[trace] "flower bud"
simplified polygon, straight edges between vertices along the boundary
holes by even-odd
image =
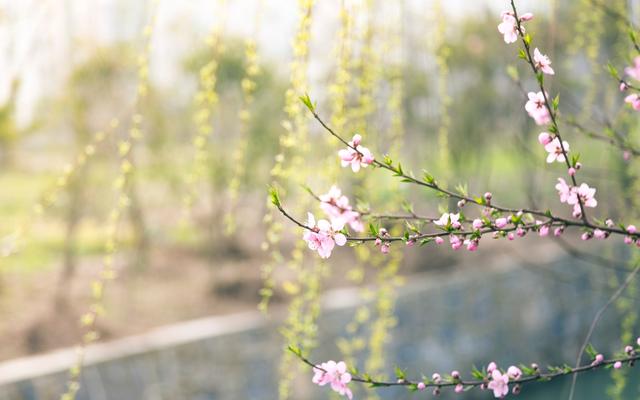
[[[622,367],[622,363],[619,361],[618,361],[614,363],[613,368],[616,369],[620,369]]]
[[[576,169],[572,167],[571,166],[568,170],[568,174],[571,176],[574,176],[576,173]]]
[[[421,391],[425,390],[426,386],[424,382],[419,382],[417,385],[417,389]]]

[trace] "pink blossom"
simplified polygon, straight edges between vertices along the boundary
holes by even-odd
[[[558,137],[556,137],[549,143],[545,146],[545,150],[549,153],[546,159],[547,163],[551,163],[557,160],[559,162],[565,162],[565,154],[563,152],[569,153],[569,143],[566,141],[562,141],[562,147],[560,141]],[[563,151],[564,147],[564,152]]]
[[[425,390],[426,386],[424,382],[419,382],[417,385],[417,389],[421,391]]]
[[[482,228],[484,224],[482,220],[480,219],[474,219],[472,223],[472,226],[474,230],[479,230]]]
[[[341,247],[346,243],[346,239],[345,235],[339,232],[344,226],[343,222],[339,220],[334,220],[330,223],[325,220],[319,220],[316,225],[315,217],[310,213],[308,213],[308,220],[306,225],[309,229],[304,232],[303,239],[308,243],[308,247],[312,250],[317,251],[321,258],[326,258],[330,257],[332,251],[336,244]]]
[[[513,232],[509,232],[507,235],[507,239],[511,241],[515,239],[515,236]]]
[[[374,158],[368,149],[360,145],[362,138],[359,134],[355,134],[349,144],[350,147],[340,150],[338,154],[341,160],[341,165],[344,167],[351,165],[353,172],[358,172],[361,167],[366,167],[374,162]]]
[[[441,382],[441,375],[438,373],[433,373],[432,375],[432,379],[436,384]]]
[[[439,245],[443,243],[444,241],[445,240],[441,237],[439,236],[435,238],[435,243]]]
[[[564,228],[562,225],[561,227],[559,227],[555,228],[554,232],[554,236],[561,236],[563,234]]]
[[[590,232],[584,232],[581,236],[581,240],[586,241],[591,239],[592,235]]]
[[[364,229],[364,225],[360,219],[360,214],[352,209],[349,203],[349,199],[343,195],[341,191],[337,186],[333,185],[330,189],[328,193],[319,196],[320,200],[320,208],[332,219],[339,219],[343,221],[343,224],[348,224],[355,232],[362,232]]]
[[[607,232],[599,229],[595,229],[593,233],[594,237],[597,239],[606,239],[608,235]]]
[[[571,176],[575,176],[576,172],[576,169],[572,167],[571,166],[568,170],[568,175]]]
[[[526,230],[522,229],[523,228],[518,228],[516,231],[516,235],[519,237],[524,237],[526,234]]]
[[[628,75],[633,78],[637,80],[640,80],[640,56],[638,56],[634,58],[634,65],[630,67],[626,67],[624,71]]]
[[[463,384],[460,383],[455,386],[454,391],[456,393],[460,393],[464,392],[464,388]]]
[[[498,369],[494,369],[491,373],[491,380],[488,385],[489,390],[493,390],[494,398],[502,398],[509,393],[509,389],[508,385],[509,381],[509,376],[506,374],[503,375]]]
[[[459,229],[461,227],[461,223],[459,222],[460,216],[459,212],[455,214],[453,213],[443,213],[439,220],[434,221],[435,226],[436,225],[445,227],[450,226],[455,229]]]
[[[582,183],[580,186],[571,191],[569,198],[567,199],[567,203],[574,206],[574,214],[580,215],[580,207],[579,200],[582,202],[583,206],[592,208],[596,207],[598,203],[594,196],[595,196],[596,188],[590,188],[586,183]]]
[[[463,244],[463,240],[458,237],[459,236],[454,235],[450,235],[450,243],[451,247],[453,250],[457,250],[461,248]]]
[[[628,345],[626,345],[624,350],[627,355],[630,355],[634,353],[634,350],[632,346]]]
[[[517,23],[516,19],[511,13],[507,12],[502,12],[502,22],[498,26],[498,31],[503,34],[505,43],[509,44],[516,42],[518,38]]]
[[[629,225],[626,227],[626,231],[631,234],[635,233],[637,231],[637,227],[636,229],[635,225]]]
[[[554,75],[554,70],[550,66],[551,62],[548,56],[544,55],[536,48],[534,50],[534,61],[535,67],[544,73],[550,75]]]
[[[454,379],[460,379],[460,375],[459,371],[455,370],[451,372],[451,377]]]
[[[528,100],[525,105],[525,109],[538,125],[543,125],[549,123],[551,119],[549,112],[546,106],[545,97],[542,92],[528,92]]]
[[[631,104],[632,108],[640,111],[640,97],[638,94],[634,93],[629,95],[625,97],[624,101],[627,103]]]
[[[495,226],[499,229],[501,229],[507,226],[508,222],[507,218],[503,217],[502,217],[495,220]]]
[[[490,202],[492,198],[492,193],[490,192],[485,192],[484,197],[484,199],[488,202]]]
[[[507,375],[512,379],[518,380],[522,375],[522,372],[518,367],[514,366],[510,366],[507,371]]]
[[[614,369],[620,369],[622,367],[622,363],[620,361],[616,361],[613,366]]]
[[[628,88],[628,86],[626,82],[622,81],[621,82],[619,86],[619,89],[621,92],[627,90]]]
[[[557,178],[559,183],[554,187],[558,190],[558,194],[562,203],[567,202],[570,197],[572,193],[571,189],[567,184],[565,180],[561,178]]]
[[[464,243],[467,246],[467,250],[470,251],[475,251],[477,250],[479,245],[479,241],[476,239],[472,239],[474,240],[465,240]]]
[[[541,132],[538,137],[538,140],[540,144],[544,146],[551,142],[553,140],[553,136],[547,132]]]
[[[628,245],[633,243],[633,238],[629,236],[625,236],[624,241],[624,243]]]
[[[352,377],[350,373],[346,372],[346,364],[342,361],[337,363],[332,360],[320,364],[319,368],[315,367],[313,368],[314,376],[311,381],[320,386],[325,386],[328,382],[331,386],[332,390],[349,399],[353,397],[351,390],[346,385],[351,381]]]

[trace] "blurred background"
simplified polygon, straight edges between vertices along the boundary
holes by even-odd
[[[555,210],[569,217],[570,208],[559,203],[554,186],[564,168],[544,163],[545,152],[537,143],[538,129],[524,111],[527,92],[536,88],[535,79],[517,56],[517,45],[506,45],[496,28],[507,1],[367,0],[210,1],[27,0],[0,4],[0,399],[78,398],[83,399],[216,399],[331,398],[330,389],[311,386],[311,371],[285,350],[288,344],[298,344],[312,360],[342,359],[375,376],[393,375],[394,365],[407,369],[411,377],[498,363],[572,364],[596,312],[621,283],[638,256],[615,240],[584,244],[573,230],[560,240],[529,236],[512,242],[484,239],[477,254],[430,245],[405,249],[395,244],[387,257],[366,246],[337,249],[331,259],[323,262],[300,241],[302,233],[268,204],[267,186],[278,186],[284,205],[302,220],[308,211],[321,213],[306,189],[321,195],[337,184],[360,210],[394,213],[410,208],[432,217],[457,207],[432,193],[406,186],[372,167],[357,174],[339,167],[338,144],[311,117],[297,97],[307,93],[318,102],[318,113],[346,138],[358,132],[379,160],[384,153],[419,175],[424,168],[448,188],[466,188],[472,195],[491,191],[497,204]],[[537,46],[552,59],[556,75],[546,81],[552,95],[560,94],[561,130],[584,165],[579,177],[598,190],[596,216],[629,223],[638,221],[638,160],[590,133],[638,143],[638,117],[624,105],[617,81],[608,74],[607,62],[622,71],[635,56],[629,33],[640,16],[640,2],[631,0],[516,1],[520,11],[533,11],[536,19],[526,24]],[[592,337],[597,349],[610,354],[638,336],[637,310],[640,294],[635,281],[609,310]],[[640,390],[637,371],[631,369],[580,376],[575,399],[634,399]],[[567,398],[570,379],[526,386],[521,397],[528,399]],[[406,391],[353,387],[356,398],[408,398]],[[490,398],[489,392],[469,391],[464,398]],[[381,221],[390,230],[403,227]]]

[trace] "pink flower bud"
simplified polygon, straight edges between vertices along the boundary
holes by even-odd
[[[375,246],[380,246],[382,244],[382,240],[380,238],[376,238],[375,243],[374,241]]]
[[[563,233],[564,229],[565,228],[561,226],[556,228],[555,228],[554,232],[554,236],[561,236]]]
[[[619,86],[619,89],[621,92],[627,90],[628,88],[628,84],[627,86],[626,82],[622,81]]]
[[[629,161],[631,159],[632,153],[628,150],[624,150],[623,153],[623,160],[625,161]]]
[[[415,245],[416,241],[413,239],[409,239],[408,241],[407,239],[406,246],[409,247],[413,247]]]
[[[613,227],[614,225],[614,223],[612,219],[606,219],[605,221],[605,225],[608,227]]]
[[[524,237],[526,235],[526,231],[523,229],[522,228],[518,228],[516,231],[516,235],[520,237]]]
[[[630,236],[625,236],[624,241],[624,243],[628,245],[633,243],[633,238]]]
[[[513,387],[512,391],[513,395],[518,395],[521,391],[521,385],[517,384]]]
[[[568,170],[568,174],[571,176],[575,176],[576,172],[576,169],[572,167],[571,166]]]
[[[484,195],[484,199],[489,203],[492,198],[492,193],[490,192],[486,192]]]
[[[581,240],[586,241],[590,239],[591,239],[592,235],[590,232],[584,232],[581,236]]]
[[[582,164],[579,162],[578,162],[575,164],[575,168],[579,170],[580,168],[581,170]]]
[[[544,225],[540,227],[539,231],[539,235],[542,237],[544,237],[548,235],[550,229],[548,225]]]
[[[524,22],[532,20],[534,16],[532,13],[523,13],[519,18],[521,22]]]
[[[495,220],[495,226],[499,229],[501,229],[505,227],[508,223],[507,218],[502,217]]]
[[[622,367],[622,363],[619,361],[618,361],[614,363],[613,368],[616,369],[620,369]]]
[[[539,134],[538,138],[538,142],[542,145],[546,145],[552,141],[554,139],[553,138],[550,134],[546,132],[543,132]]]
[[[604,360],[604,356],[601,354],[597,354],[594,359],[592,363],[590,364],[593,366],[601,364]]]
[[[632,346],[628,345],[625,348],[625,352],[628,356],[629,355],[633,354],[634,350]]]
[[[636,232],[637,230],[635,226],[633,225],[628,225],[626,229],[628,233],[632,234]]]
[[[433,373],[432,375],[432,379],[436,384],[441,382],[441,377],[439,373]]]
[[[595,229],[593,233],[593,236],[597,239],[606,239],[608,235],[607,232],[599,229]]]
[[[640,346],[640,337],[638,337],[636,341],[637,345]]]
[[[438,396],[440,394],[440,390],[437,386],[436,388],[434,388],[432,393],[433,393],[434,396]]]
[[[495,362],[490,362],[487,367],[487,371],[490,375],[495,369],[496,371],[497,366]]]
[[[518,367],[514,366],[510,366],[507,371],[507,375],[511,378],[516,380],[520,378],[522,376],[522,372]]]
[[[451,377],[454,379],[460,379],[460,375],[459,371],[455,370],[451,372]]]
[[[445,240],[441,237],[439,236],[435,238],[435,243],[439,245],[443,243],[444,241]]]
[[[464,392],[464,386],[460,383],[455,386],[454,391],[456,393],[460,393]]]
[[[390,250],[390,246],[389,242],[386,242],[382,244],[380,249],[382,254],[388,254]]]
[[[465,199],[461,199],[457,204],[458,208],[463,208],[465,206],[466,202],[466,200]]]
[[[421,391],[425,390],[426,386],[424,382],[419,382],[417,385],[417,389]]]
[[[487,385],[486,383],[482,383],[480,386],[480,390],[485,390],[487,389]]]
[[[482,228],[484,224],[481,219],[474,219],[472,223],[472,226],[474,230],[478,230]]]
[[[515,236],[513,232],[509,232],[507,235],[507,239],[511,241],[515,239]]]

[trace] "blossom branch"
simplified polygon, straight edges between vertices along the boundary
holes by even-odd
[[[553,107],[549,99],[544,85],[543,72],[539,71],[533,56],[532,56],[530,47],[531,39],[530,35],[525,35],[521,20],[518,15],[514,0],[510,0],[518,32],[524,47],[524,60],[528,63],[537,79],[538,85],[543,97],[545,106],[550,116],[552,131],[556,136],[565,162],[568,170],[570,170],[575,167],[569,160],[565,143],[562,139],[557,121],[557,105],[554,101]],[[578,196],[578,202],[581,213],[581,217],[585,224],[589,224],[582,198]],[[578,186],[574,173],[569,175],[574,187]]]
[[[466,194],[453,192],[438,185],[436,180],[429,174],[425,172],[425,180],[420,180],[409,174],[404,172],[400,163],[394,165],[390,158],[386,157],[382,163],[375,158],[371,164],[375,166],[389,171],[406,183],[413,184],[431,189],[451,198],[458,200],[462,200],[467,203],[490,208],[497,211],[505,213],[521,213],[530,214],[539,217],[548,218],[554,222],[560,222],[568,226],[577,226],[595,230],[596,229],[613,234],[627,235],[631,234],[636,239],[635,231],[630,232],[622,227],[610,226],[593,223],[588,220],[579,222],[571,220],[552,214],[550,210],[544,211],[525,208],[512,208],[498,205],[489,200],[484,197],[472,197]],[[314,103],[313,105],[307,95],[301,99],[309,109],[313,116],[327,132],[333,136],[350,149],[359,153],[358,147],[352,145],[330,127],[320,116],[317,112]]]
[[[434,388],[434,394],[439,394],[440,388],[454,387],[456,392],[461,392],[469,388],[491,389],[495,393],[496,389],[503,391],[505,387],[507,394],[509,384],[513,385],[514,391],[519,392],[521,385],[534,382],[547,381],[563,376],[574,375],[584,372],[611,367],[618,369],[625,365],[631,366],[639,359],[638,348],[632,349],[629,345],[626,349],[626,355],[609,359],[604,359],[601,354],[594,355],[594,360],[590,363],[574,367],[566,365],[548,367],[544,373],[537,364],[532,364],[530,368],[521,364],[520,368],[512,366],[506,372],[499,370],[495,363],[491,363],[481,371],[474,368],[471,373],[473,379],[463,379],[457,370],[448,375],[433,374],[431,379],[415,380],[408,379],[404,371],[396,367],[396,374],[397,380],[377,380],[365,373],[360,374],[354,367],[348,372],[342,372],[340,377],[344,386],[351,381],[366,384],[372,387],[405,387],[412,391],[418,390],[422,391],[429,387]],[[313,368],[315,375],[327,375],[336,373],[327,368],[327,363],[318,364],[311,361],[303,355],[301,350],[294,346],[289,346],[289,350],[293,353],[304,363]],[[343,375],[349,375],[346,379]]]

